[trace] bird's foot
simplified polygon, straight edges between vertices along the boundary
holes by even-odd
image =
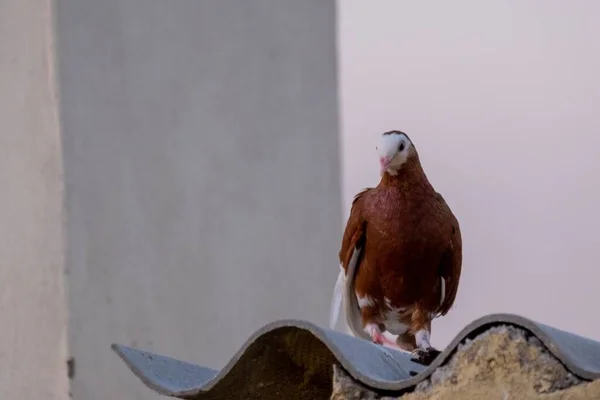
[[[426,366],[430,365],[433,361],[441,352],[431,346],[430,341],[430,334],[429,330],[425,329],[420,329],[415,333],[416,349],[411,352],[413,361]]]
[[[396,349],[400,349],[398,345],[393,341],[389,339],[385,336],[377,325],[373,324],[368,324],[366,328],[370,335],[372,342],[378,344]]]
[[[421,364],[425,366],[429,366],[441,352],[433,347],[426,348],[417,348],[411,352],[412,357],[412,361]]]

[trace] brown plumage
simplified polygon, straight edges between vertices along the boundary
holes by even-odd
[[[348,323],[355,335],[383,344],[391,342],[382,333],[387,331],[398,336],[395,344],[402,349],[413,352],[418,362],[429,363],[439,352],[430,346],[431,320],[440,315],[446,315],[454,303],[460,279],[462,259],[462,240],[458,221],[441,195],[435,191],[422,169],[416,148],[405,133],[397,131],[383,133],[378,147],[382,176],[378,186],[364,190],[355,196],[343,236],[339,257],[342,269],[332,304],[332,326],[337,318],[337,312],[333,308],[339,306],[343,281],[345,285],[344,296]]]

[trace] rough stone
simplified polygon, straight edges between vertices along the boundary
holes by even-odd
[[[333,391],[330,400],[349,400],[366,399],[370,400],[379,399],[379,395],[355,380],[351,377],[348,374],[339,364],[333,364]]]

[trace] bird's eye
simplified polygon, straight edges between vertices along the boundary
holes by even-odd
[[[399,147],[398,151],[401,152],[405,149],[405,143],[403,142],[401,142],[399,146]]]

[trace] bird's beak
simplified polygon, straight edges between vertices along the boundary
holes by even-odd
[[[388,169],[392,159],[391,157],[380,157],[380,175],[383,176],[383,175],[387,169]]]

